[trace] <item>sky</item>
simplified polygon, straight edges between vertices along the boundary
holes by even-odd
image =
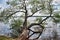
[[[0,22],[0,35],[8,34],[10,32],[9,28],[10,30],[9,25],[5,24],[2,22]],[[6,2],[8,0],[0,0],[0,8],[4,9],[4,7],[5,9],[7,5]],[[8,30],[8,31],[7,32],[7,30]]]
[[[3,22],[0,22],[0,34],[2,35],[7,34],[11,31],[8,29],[10,29],[8,24],[4,24]],[[2,25],[1,26],[1,24],[2,24]],[[7,30],[8,30],[8,31],[7,32]]]
[[[4,8],[3,9],[7,7],[6,1],[8,0],[0,0],[0,8]],[[59,4],[60,6],[60,0],[54,0],[54,4]],[[59,7],[59,6],[58,5],[58,7]]]
[[[0,0],[0,8],[6,8],[7,4],[6,3],[7,0]]]
[[[8,0],[0,0],[0,7],[1,7],[5,8],[7,6],[6,1]],[[56,4],[60,4],[60,0],[54,0],[54,1]]]

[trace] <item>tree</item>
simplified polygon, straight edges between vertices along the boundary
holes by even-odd
[[[22,25],[23,23],[22,19],[13,19],[11,23],[11,31],[12,29],[11,37],[14,38],[18,37],[20,33],[21,35],[23,27]]]
[[[20,39],[22,40],[26,40],[26,38],[30,38],[33,34],[35,34],[35,33],[39,33],[39,36],[37,38],[34,38],[34,39],[38,39],[40,36],[42,34],[43,30],[44,29],[45,25],[44,25],[47,21],[46,20],[50,18],[53,18],[53,20],[56,23],[56,22],[60,22],[59,20],[60,20],[60,15],[58,14],[56,15],[56,11],[54,11],[52,3],[53,0],[11,0],[11,1],[10,0],[6,3],[9,4],[10,6],[9,8],[7,8],[5,10],[3,10],[3,12],[1,12],[1,14],[2,16],[6,16],[4,18],[10,20],[11,18],[14,18],[14,17],[21,18],[21,17],[24,18],[24,22],[23,22],[23,31],[22,31],[22,34],[19,36]],[[35,21],[36,23],[27,24],[28,20],[29,17],[39,17],[39,18],[36,18],[36,21]],[[39,27],[42,28],[42,31],[34,31],[30,29],[32,27],[38,25]],[[40,13],[39,14],[44,14],[45,15],[45,14],[48,14],[48,16],[34,16],[34,14]],[[15,14],[19,13],[19,14],[25,14],[21,16],[18,16],[18,17]],[[29,32],[32,31],[33,33],[31,35],[29,35]],[[47,17],[43,19],[42,17]],[[55,19],[55,18],[58,18],[58,19]],[[59,13],[58,11],[57,13]],[[24,35],[24,37],[22,35]],[[19,23],[17,24],[18,25]],[[21,39],[22,36],[22,39]],[[5,14],[3,15],[3,14]],[[52,15],[54,15],[52,16]],[[30,6],[30,7],[29,6]],[[25,33],[24,33],[25,32]],[[25,35],[26,34],[26,35]],[[28,36],[28,37],[27,36]],[[25,38],[25,39],[24,39]]]

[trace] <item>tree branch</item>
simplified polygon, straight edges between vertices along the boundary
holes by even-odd
[[[34,33],[40,33],[40,31],[36,32],[30,29],[27,29],[33,32]]]
[[[42,26],[40,27],[44,29],[45,28],[41,25],[43,21],[47,20],[49,17],[52,17],[50,16],[49,16],[44,19],[39,23],[33,23],[28,26],[28,31],[29,30],[33,32],[33,34],[31,34],[28,38],[32,36],[32,35],[36,33],[40,33],[38,37],[36,38],[33,39],[38,39],[42,33],[43,32],[34,32],[33,30],[29,29],[30,28],[35,25],[37,25]]]
[[[46,20],[51,16],[49,16],[47,17],[40,22],[38,23],[33,23],[28,26],[28,28],[30,28],[35,25],[39,25],[43,23],[42,22]]]
[[[7,19],[13,15],[19,12],[23,12],[26,13],[23,11],[17,11],[13,13],[8,16],[7,16],[6,20]],[[11,11],[10,10],[10,12],[11,12]]]
[[[33,39],[34,40],[38,39],[42,33],[43,32],[39,33],[38,37]]]
[[[35,33],[32,33],[32,34],[27,37],[29,38]]]
[[[33,32],[32,34],[27,37],[30,38],[33,34],[40,33],[38,37],[34,39],[36,39],[39,38],[42,33],[43,32],[35,32],[30,29],[29,30]]]
[[[30,17],[34,15],[36,13],[42,9],[38,9],[40,10],[36,10],[33,14],[32,12],[32,15],[27,16]]]
[[[39,38],[42,33],[42,32],[44,28],[41,26],[43,25],[39,25],[43,28],[42,31],[40,31],[36,32],[30,29],[27,30],[34,32],[32,34],[27,37],[30,38],[33,34],[38,33],[40,33],[38,37],[34,39],[36,39]]]
[[[29,25],[28,28],[28,29],[35,25],[41,25],[38,23],[33,23]]]

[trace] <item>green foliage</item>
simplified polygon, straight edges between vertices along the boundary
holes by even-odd
[[[45,14],[49,14],[54,11],[53,9],[52,0],[32,0],[30,3],[32,7],[31,10],[32,13],[34,13],[38,10],[42,10],[40,12]]]
[[[55,23],[59,23],[60,21],[60,19],[55,19],[54,21]]]
[[[41,19],[43,18],[40,17],[36,18],[37,23],[38,22],[41,22],[43,20]]]
[[[39,4],[41,2],[38,0],[31,0],[30,4],[33,4],[31,5],[35,4]]]
[[[21,28],[23,23],[22,19],[15,19],[17,20],[13,19],[11,23],[12,29],[15,29],[16,30],[20,28],[20,26]]]
[[[5,2],[8,4],[9,6],[9,2]]]
[[[38,17],[38,19],[37,17],[35,21],[38,23],[42,21],[42,17]],[[44,30],[45,26],[44,26],[46,23],[45,22],[40,25],[43,25],[42,27]]]
[[[5,17],[6,19],[5,15],[6,17],[5,13],[6,15],[5,8],[2,12],[1,10],[0,17],[0,21],[4,22],[5,20],[6,22]]]
[[[53,15],[57,18],[60,18],[60,15],[57,13]]]
[[[13,19],[11,22],[11,27],[12,31],[11,35],[14,39],[14,37],[18,37],[18,36],[21,32],[23,25],[22,27],[23,23],[22,19]]]
[[[60,23],[60,15],[57,13],[53,15],[55,16],[54,21],[56,23]]]
[[[18,4],[17,1],[18,0],[14,0],[6,2],[9,6],[10,3],[10,5],[15,6]]]
[[[38,10],[44,10],[45,8],[45,4],[44,6],[45,2],[41,0],[32,0],[30,3],[32,7],[31,10],[32,13],[34,13]]]
[[[37,11],[37,8],[35,7],[31,9],[31,12],[34,13]]]

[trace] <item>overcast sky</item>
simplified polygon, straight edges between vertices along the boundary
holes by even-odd
[[[1,22],[0,23],[0,35],[5,35],[3,34],[9,33],[10,30],[9,29],[9,25],[5,24]],[[6,3],[7,0],[0,0],[0,7],[2,7],[2,9],[6,8],[7,4]],[[8,29],[9,31],[7,31]]]
[[[0,0],[0,7],[5,8],[6,8],[7,4],[6,3],[7,0]]]
[[[0,0],[0,6],[1,6],[5,7],[6,5],[6,1],[8,0]],[[60,0],[53,0],[56,1],[58,3],[60,3]]]

